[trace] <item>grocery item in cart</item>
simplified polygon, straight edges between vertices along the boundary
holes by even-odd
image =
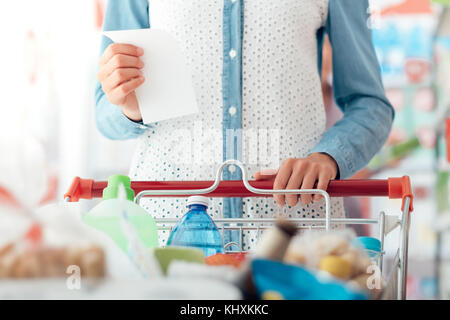
[[[352,242],[352,244],[356,247],[364,249],[366,253],[372,260],[377,261],[379,258],[381,254],[381,244],[380,240],[377,239],[372,237],[356,237]]]
[[[372,299],[378,297],[383,286],[383,280],[379,274],[380,279],[376,279],[375,269],[379,261],[371,259],[368,254],[367,250],[363,250],[362,246],[351,230],[340,230],[329,232],[306,232],[293,240],[284,259],[285,262],[300,265],[312,271],[322,271],[339,280],[347,282],[357,289],[367,292]],[[378,252],[374,257],[378,257],[380,253],[380,245],[379,240],[372,238],[368,242],[373,250]],[[378,287],[374,287],[370,284],[376,280],[381,285]],[[378,242],[378,249],[374,245]]]
[[[205,264],[201,264],[183,261],[173,261],[170,265],[167,271],[167,276],[170,278],[187,278],[192,279],[205,280],[210,279],[223,281],[228,283],[236,287],[235,284],[239,276],[239,271],[234,267],[229,265],[213,266]]]
[[[202,250],[195,248],[180,247],[170,246],[171,247],[154,248],[153,252],[161,267],[163,274],[166,274],[170,264],[174,261],[184,261],[193,263],[204,264],[205,262],[204,254]]]
[[[269,230],[261,239],[256,248],[254,253],[254,257],[264,258],[268,259],[281,261],[283,258],[288,248],[292,238],[297,232],[297,227],[289,221],[279,217],[274,227]]]
[[[214,255],[213,255],[206,258],[205,261],[206,264],[212,266],[220,266],[227,265],[232,266],[236,268],[238,268],[241,266],[245,259],[245,254],[243,253],[227,253],[225,254],[219,253]]]
[[[352,273],[352,265],[348,260],[338,256],[328,256],[321,259],[320,265],[320,270],[325,271],[335,277],[340,279],[345,280],[349,279]]]
[[[295,300],[364,300],[368,298],[364,293],[330,277],[326,278],[322,277],[314,272],[300,266],[291,265],[276,261],[256,259],[252,262],[253,278],[257,292],[259,297],[266,297],[269,292],[271,297],[276,293],[278,299]]]
[[[124,231],[122,220],[123,210],[125,210],[128,222],[132,225],[137,234],[142,245],[147,248],[157,247],[158,243],[157,228],[154,219],[141,207],[133,202],[134,196],[134,191],[130,188],[131,182],[129,176],[113,175],[108,180],[108,187],[103,190],[103,201],[87,213],[83,215],[83,221],[89,225],[105,233],[126,253],[130,250],[128,237]],[[118,199],[120,186],[125,190],[125,199]]]
[[[203,250],[205,257],[224,252],[223,241],[222,237],[216,225],[206,211],[209,203],[208,198],[200,196],[193,196],[188,198],[188,206],[189,210],[177,223],[169,237],[167,244],[175,246],[194,247]]]
[[[0,279],[15,278],[13,279],[60,277],[67,277],[67,271],[69,266],[79,266],[81,277],[94,278],[102,278],[105,274],[105,254],[100,246],[92,245],[84,247],[70,246],[59,247],[43,246],[28,246],[23,243],[10,243],[0,248]]]
[[[349,262],[352,267],[351,276],[352,277],[366,271],[367,267],[371,264],[369,257],[362,251],[352,245],[352,241],[355,237],[354,233],[351,229],[327,231],[311,231],[303,233],[292,240],[284,258],[284,262],[299,264],[314,270],[319,270],[322,262],[324,258],[331,256],[339,257]]]
[[[249,256],[240,268],[240,273],[236,283],[241,289],[244,292],[245,296],[251,299],[256,298],[256,290],[252,274],[253,273],[252,266],[252,261],[255,259],[269,259],[273,261],[282,261],[293,237],[297,232],[296,225],[287,220],[279,217],[274,226],[264,234],[258,243],[255,251],[249,254]]]

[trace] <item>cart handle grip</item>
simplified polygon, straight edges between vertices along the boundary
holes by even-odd
[[[402,210],[404,210],[405,202],[406,198],[410,198],[409,212],[413,212],[413,195],[409,176],[404,176],[400,178],[388,178],[389,192],[389,199],[402,199]]]
[[[326,190],[331,197],[350,197],[354,196],[377,197],[388,197],[391,199],[402,199],[404,204],[406,197],[410,197],[410,212],[413,208],[412,202],[413,198],[411,190],[410,180],[408,176],[400,178],[390,178],[386,180],[366,180],[362,179],[340,180],[331,180]],[[178,190],[201,189],[210,187],[214,182],[212,181],[131,181],[131,187],[136,194],[146,190]],[[75,177],[69,189],[64,197],[67,201],[76,202],[80,199],[89,199],[102,197],[103,189],[107,187],[107,181],[97,181]],[[233,180],[231,181],[221,181],[216,189],[210,193],[203,195],[210,197],[270,197],[270,194],[256,194],[249,191],[241,180]],[[248,181],[250,185],[256,188],[263,189],[273,189],[273,179]],[[182,197],[182,195],[152,195],[152,197]]]
[[[95,192],[94,184],[95,184],[94,180],[90,179],[82,179],[79,177],[75,177],[72,182],[68,190],[64,195],[64,199],[70,202],[77,202],[81,199],[91,199],[95,197],[99,197],[98,193]],[[107,182],[105,182],[105,187],[107,186]]]

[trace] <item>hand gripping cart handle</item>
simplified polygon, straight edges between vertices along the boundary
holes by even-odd
[[[383,248],[386,226],[385,215],[382,211],[377,219],[331,218],[330,197],[388,197],[392,199],[402,199],[402,214],[398,222],[400,226],[400,242],[388,286],[392,292],[390,297],[401,299],[406,299],[406,285],[409,229],[410,225],[410,214],[413,210],[413,196],[409,177],[391,178],[384,180],[331,180],[326,191],[318,189],[273,190],[273,180],[249,181],[247,170],[241,162],[236,160],[227,160],[218,168],[215,181],[131,181],[131,187],[136,194],[135,201],[138,205],[143,197],[185,197],[193,195],[203,195],[209,197],[270,197],[274,194],[321,194],[325,200],[325,218],[318,219],[302,218],[293,218],[289,220],[297,224],[300,229],[302,225],[314,223],[323,224],[322,228],[329,230],[332,224],[378,224],[380,240]],[[97,181],[76,177],[64,197],[67,202],[76,202],[80,199],[89,199],[101,197],[103,189],[107,187],[107,181]],[[239,230],[242,238],[242,230],[258,230],[265,229],[277,220],[273,218],[229,218],[214,220],[223,229]],[[221,181],[222,172],[228,165],[235,165],[241,169],[242,181]],[[156,219],[158,224],[175,224],[177,219]],[[379,260],[380,271],[382,267],[382,256]]]

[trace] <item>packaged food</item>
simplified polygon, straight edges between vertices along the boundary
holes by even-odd
[[[338,256],[328,256],[321,259],[320,265],[320,269],[327,272],[335,277],[343,280],[347,280],[351,277],[352,273],[352,266],[349,261]]]
[[[169,247],[157,248],[153,248],[153,253],[155,257],[158,261],[161,267],[163,274],[167,274],[167,271],[170,265],[174,261],[184,261],[194,263],[205,264],[205,259],[204,254],[202,250],[195,248],[183,247],[167,246]]]
[[[304,265],[309,268],[316,270],[320,268],[320,263],[323,258],[329,256],[342,256],[352,250],[351,241],[355,235],[351,230],[345,229],[344,230],[328,231],[330,232],[320,231],[306,231],[293,238],[288,248],[284,257],[284,261]]]
[[[266,233],[264,235],[259,242],[256,248],[253,256],[255,257],[281,261],[283,258],[288,248],[292,238],[297,232],[296,226],[287,220],[279,218],[273,228],[272,228]]]
[[[205,261],[207,265],[215,266],[226,265],[232,266],[238,268],[240,267],[244,260],[243,255],[229,254],[225,254],[220,253],[216,254],[206,258]]]
[[[329,232],[321,231],[308,231],[294,238],[293,238],[284,258],[284,262],[303,266],[312,271],[317,270],[323,271],[337,279],[347,282],[357,289],[367,292],[373,298],[382,290],[383,280],[377,264],[378,260],[381,255],[381,245],[378,239],[367,237],[361,237],[357,238],[351,230],[338,230]],[[368,281],[377,283],[374,285],[368,285]]]
[[[87,278],[101,278],[105,276],[105,255],[103,249],[94,245],[86,247],[51,247],[47,246],[31,247],[25,247],[22,245],[11,243],[0,249],[0,279],[12,278],[17,279],[31,278],[60,277],[66,277],[69,266],[75,266],[79,267],[80,275]]]
[[[258,297],[267,299],[268,292],[270,298],[293,300],[363,300],[367,299],[367,295],[363,292],[355,289],[343,282],[336,280],[331,277],[326,278],[321,276],[316,272],[300,266],[296,266],[283,263],[276,261],[256,259],[252,261],[253,278],[258,295]]]

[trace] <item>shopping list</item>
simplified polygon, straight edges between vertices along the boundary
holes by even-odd
[[[116,43],[122,43],[131,44],[140,47],[144,50],[144,54],[141,58],[145,65],[142,71],[144,73],[145,81],[140,87],[136,89],[136,94],[139,104],[144,124],[152,123],[193,114],[198,113],[198,108],[191,74],[187,65],[186,60],[182,53],[176,40],[168,33],[164,31],[156,29],[139,29],[136,30],[105,31],[104,35]]]

